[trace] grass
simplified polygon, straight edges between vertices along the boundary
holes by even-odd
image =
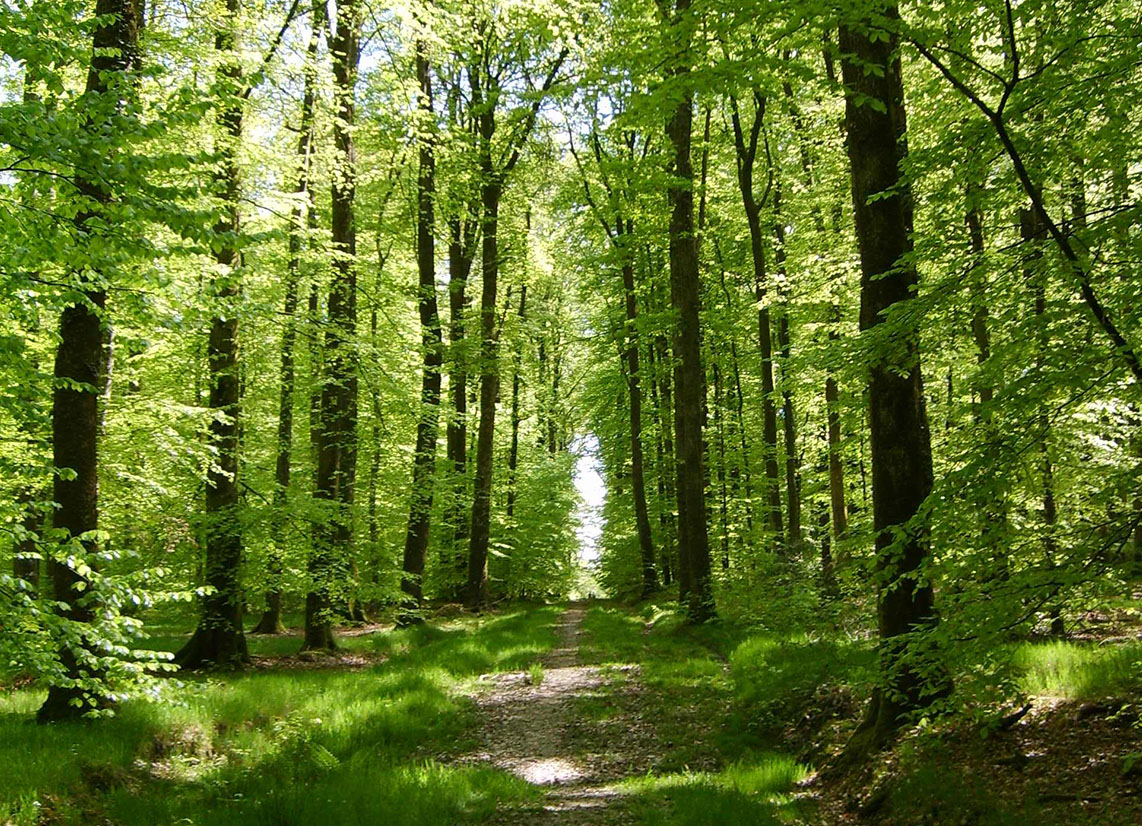
[[[672,609],[647,604],[637,613],[614,608],[592,608],[584,620],[580,657],[584,663],[617,666],[636,663],[640,666],[637,678],[648,690],[639,695],[642,717],[654,720],[658,740],[670,745],[647,776],[625,781],[626,803],[643,826],[666,824],[697,826],[732,823],[746,826],[788,823],[805,813],[805,807],[791,797],[794,787],[809,771],[791,756],[773,753],[772,744],[748,721],[755,708],[743,695],[731,664],[750,639],[746,630],[717,623],[692,628]],[[610,721],[620,712],[615,702],[604,695],[580,698],[576,711],[588,719]],[[616,671],[613,676],[620,679],[628,672]]]
[[[527,672],[529,685],[540,686],[544,679],[545,674],[544,669],[541,663],[535,662],[530,665]]]
[[[675,826],[714,826],[718,824],[734,824],[738,826],[766,826],[789,823],[802,812],[791,792],[795,785],[807,776],[808,770],[785,755],[763,755],[748,762],[738,763],[718,772],[687,772],[641,778],[624,783],[625,791],[635,798],[635,808],[645,826],[668,824]]]
[[[42,821],[57,823],[178,824],[182,826],[225,826],[229,824],[378,823],[399,820],[404,824],[480,823],[501,805],[533,802],[536,791],[522,780],[496,770],[445,762],[472,747],[473,708],[462,694],[480,673],[526,669],[557,642],[552,628],[557,608],[509,612],[490,619],[466,619],[345,639],[346,646],[385,658],[371,669],[262,670],[204,678],[184,678],[179,705],[126,704],[112,720],[39,726],[31,721],[43,693],[29,688],[0,695],[0,766],[0,823],[25,826]],[[298,639],[253,637],[255,653],[295,652]],[[168,648],[182,640],[174,629],[162,629],[157,644]]]
[[[1019,646],[1014,652],[1014,664],[1019,675],[1018,681],[1021,689],[1029,695],[1044,696],[1072,701],[1083,701],[1119,697],[1136,696],[1142,683],[1142,642],[1101,646],[1088,643],[1053,641],[1042,643],[1029,643]]]

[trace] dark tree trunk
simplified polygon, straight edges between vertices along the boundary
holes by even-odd
[[[449,306],[450,314],[449,329],[451,414],[448,421],[446,438],[451,497],[448,520],[451,528],[451,542],[452,558],[447,562],[454,570],[457,583],[466,581],[470,507],[467,501],[468,430],[467,426],[468,398],[465,313],[468,305],[466,288],[472,265],[475,239],[475,224],[453,216],[449,221]],[[452,597],[462,597],[459,587]]]
[[[876,536],[878,596],[877,612],[880,643],[880,679],[864,720],[848,746],[851,756],[885,744],[909,713],[925,708],[951,688],[945,671],[927,636],[937,622],[933,589],[923,570],[930,554],[928,532],[921,509],[933,485],[930,439],[924,402],[917,329],[913,321],[886,321],[885,312],[911,299],[919,278],[910,260],[913,219],[910,186],[899,170],[906,153],[903,83],[895,35],[880,31],[872,39],[869,21],[860,21],[855,29],[843,24],[839,35],[843,77],[846,89],[846,119],[855,222],[862,267],[860,324],[865,335],[871,335],[884,323],[894,324],[894,358],[874,352],[868,387],[873,495],[873,519]],[[885,6],[886,15],[896,17],[895,6]]]
[[[472,609],[480,609],[487,600],[487,561],[490,531],[495,421],[495,407],[499,392],[498,342],[496,308],[499,268],[498,229],[498,213],[505,183],[520,158],[523,145],[530,137],[542,99],[556,79],[567,54],[565,50],[555,62],[541,89],[531,89],[534,95],[525,123],[514,131],[508,146],[509,158],[498,168],[493,158],[493,138],[496,128],[496,104],[500,96],[497,75],[470,66],[471,106],[476,118],[480,173],[482,256],[482,289],[480,310],[481,350],[480,414],[476,452],[475,489],[473,499],[465,603]]]
[[[490,529],[496,400],[499,394],[498,349],[496,322],[498,275],[498,209],[502,190],[499,180],[491,166],[490,145],[494,124],[490,115],[485,115],[488,121],[485,140],[488,146],[485,170],[486,178],[482,186],[482,289],[480,310],[481,340],[480,414],[477,439],[475,481],[468,560],[468,575],[465,600],[467,606],[473,609],[481,608],[487,600],[487,563]]]
[[[689,61],[691,20],[690,0],[676,0],[669,25],[683,37],[682,51],[671,70],[672,78],[682,86],[682,97],[669,119],[666,132],[672,147],[672,177],[668,187],[671,210],[669,233],[671,302],[677,317],[673,340],[675,358],[674,377],[676,468],[679,521],[680,563],[688,572],[689,592],[685,607],[691,623],[702,623],[715,616],[704,484],[702,417],[705,383],[701,357],[700,302],[700,277],[693,202],[694,173],[691,156],[693,94],[689,87]]]
[[[266,608],[252,633],[269,634],[283,634],[285,629],[282,619],[282,587],[283,563],[279,545],[285,532],[293,448],[293,406],[296,381],[295,348],[297,333],[297,309],[301,277],[301,258],[306,240],[306,230],[310,208],[310,170],[314,107],[316,92],[316,61],[325,4],[319,0],[312,7],[312,24],[305,62],[305,85],[302,102],[297,150],[298,180],[295,190],[296,199],[291,215],[288,243],[289,256],[286,275],[280,362],[280,382],[274,505],[277,512],[278,530],[269,561],[270,586],[266,594]]]
[[[768,285],[761,218],[761,209],[765,195],[760,199],[755,195],[753,175],[759,139],[763,126],[765,111],[765,99],[758,93],[754,93],[755,117],[747,135],[743,128],[737,102],[731,98],[731,109],[737,164],[737,176],[750,235],[750,249],[753,268],[755,297],[758,307],[758,344],[761,358],[763,405],[763,434],[765,466],[766,527],[779,547],[784,535],[780,489],[781,485],[781,473],[778,461],[777,424],[773,362],[772,328],[767,296]]]
[[[325,338],[325,357],[318,436],[316,498],[328,504],[328,517],[314,531],[314,546],[307,566],[311,584],[306,598],[304,650],[332,650],[337,646],[333,634],[335,580],[346,571],[352,548],[352,510],[356,477],[358,376],[355,348],[357,313],[356,299],[355,158],[353,133],[361,15],[357,0],[343,0],[338,4],[336,34],[329,45],[333,59],[336,115],[333,127],[335,149],[332,194],[331,242],[334,255],[328,302],[328,322]]]
[[[515,511],[517,472],[519,452],[521,368],[522,353],[519,347],[514,353],[510,419],[511,433],[508,467],[508,486],[506,511],[509,522],[513,519]],[[523,284],[521,290],[518,317],[521,324],[526,320],[527,285]],[[530,230],[530,215],[527,223]]]
[[[1047,240],[1047,231],[1037,212],[1033,208],[1019,210],[1021,239],[1029,247],[1024,260],[1024,275],[1033,297],[1033,311],[1037,325],[1035,360],[1037,369],[1042,371],[1045,353],[1049,343],[1048,322],[1046,318],[1046,292],[1047,280],[1042,259],[1042,244]],[[1054,568],[1058,554],[1056,531],[1058,516],[1050,446],[1051,423],[1048,414],[1044,412],[1038,416],[1039,442],[1039,466],[1041,486],[1041,511],[1044,531],[1042,545],[1047,565]],[[1065,625],[1056,607],[1051,614],[1051,633],[1059,637],[1065,632]]]
[[[99,425],[97,389],[102,358],[101,318],[106,302],[106,290],[90,281],[82,283],[83,296],[62,312],[54,368],[55,385],[52,407],[53,467],[70,469],[71,474],[53,474],[54,527],[66,534],[66,541],[79,543],[88,555],[96,549],[90,534],[98,529],[98,455]],[[136,0],[98,0],[95,13],[102,22],[93,30],[93,55],[85,86],[88,96],[104,98],[135,65],[139,20]],[[102,701],[85,690],[81,682],[101,676],[67,645],[59,652],[66,678],[49,686],[48,694],[37,714],[37,721],[46,722],[75,717]],[[92,622],[97,606],[86,592],[88,581],[79,571],[52,558],[48,564],[53,597],[64,617],[73,622]],[[115,196],[105,181],[95,180],[86,170],[76,170],[76,187],[94,205],[75,217],[75,226],[81,238],[98,232],[98,211]]]
[[[841,453],[841,435],[838,385],[831,362],[826,367],[825,397],[826,405],[829,489],[833,536],[837,540],[843,539],[847,529],[847,513],[844,484],[844,470]],[[810,193],[815,185],[815,162],[803,117],[796,101],[792,84],[785,81],[783,91],[789,113],[797,138],[803,185]],[[839,342],[840,336],[837,328],[841,320],[840,307],[834,301],[829,308],[827,320],[830,346]],[[827,243],[824,216],[819,206],[814,202],[811,212],[815,229],[822,245]],[[822,556],[828,555],[830,570],[834,563],[831,549],[822,544]],[[834,215],[833,233],[839,233],[839,206]]]
[[[790,370],[791,342],[789,319],[790,308],[787,295],[782,294],[783,288],[778,287],[782,305],[778,325],[778,347],[781,359],[781,387],[785,464],[787,515],[787,546],[791,549],[799,548],[803,540],[801,520],[800,461],[798,452],[795,413],[791,384],[792,378]],[[781,189],[778,183],[773,192],[775,251],[775,262],[780,284],[787,284],[785,236],[784,220],[781,210]]]
[[[217,80],[221,99],[217,116],[220,132],[222,161],[215,183],[217,194],[225,206],[225,213],[214,228],[217,248],[215,259],[218,266],[209,286],[215,307],[208,341],[209,407],[215,413],[210,422],[209,440],[217,456],[208,473],[206,489],[205,560],[206,583],[212,590],[202,601],[203,613],[195,633],[175,656],[175,662],[183,668],[238,667],[250,661],[243,628],[244,597],[240,580],[243,540],[239,510],[239,442],[240,390],[238,352],[239,316],[236,305],[239,299],[241,258],[236,245],[239,228],[240,174],[237,153],[242,137],[243,124],[242,73],[236,58],[236,31],[240,0],[228,0],[222,27],[216,32],[214,48],[222,58]]]
[[[482,288],[480,308],[481,347],[480,352],[480,413],[477,437],[475,483],[472,509],[465,602],[470,609],[482,608],[487,598],[487,563],[490,529],[496,403],[499,394],[498,349],[496,318],[499,266],[498,233],[498,214],[502,192],[502,178],[494,166],[492,142],[496,126],[494,89],[484,89],[482,84],[487,80],[477,69],[470,69],[470,75],[473,109],[477,114],[481,180]]]
[[[634,497],[635,513],[635,522],[638,532],[638,547],[642,560],[643,579],[642,596],[649,596],[658,590],[658,572],[654,563],[654,538],[651,533],[649,509],[646,505],[646,474],[642,443],[642,372],[638,357],[638,301],[635,291],[635,266],[628,256],[622,266],[622,289],[625,295],[627,326],[626,366],[627,370],[627,391],[630,397],[630,403],[628,407],[630,431],[630,488]],[[627,240],[634,232],[634,223],[627,220],[624,230]]]
[[[730,566],[729,520],[727,478],[726,468],[727,458],[725,430],[725,396],[720,368],[717,361],[717,354],[711,353],[711,371],[714,384],[714,427],[717,449],[717,479],[719,518],[719,539],[722,570],[728,570]]]
[[[401,624],[420,620],[419,610],[423,601],[422,579],[426,564],[433,496],[441,394],[441,371],[443,360],[443,340],[438,310],[435,279],[435,159],[432,137],[421,137],[419,155],[417,233],[418,303],[422,335],[423,359],[420,420],[418,424],[410,502],[410,514],[404,550],[401,587],[406,597]],[[420,91],[418,108],[425,122],[421,124],[421,130],[430,130],[434,118],[431,75],[426,43],[420,39],[416,45],[416,71]]]

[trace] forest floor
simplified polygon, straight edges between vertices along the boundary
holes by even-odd
[[[724,622],[690,628],[669,603],[631,608],[601,602],[563,606],[505,606],[485,616],[443,615],[413,630],[377,624],[342,636],[342,651],[334,657],[297,657],[297,636],[250,637],[256,666],[238,674],[186,675],[170,685],[173,704],[126,703],[113,719],[43,727],[30,721],[43,691],[21,676],[0,674],[0,818],[1,826],[312,826],[363,826],[396,821],[405,826],[722,826],[1019,826],[1124,826],[1142,823],[1142,627],[1134,598],[1115,608],[1074,618],[1070,639],[1012,644],[1019,686],[1032,708],[1008,728],[979,725],[1010,709],[989,709],[905,732],[895,748],[845,776],[825,771],[857,721],[873,674],[874,652],[868,636],[843,631],[783,634]],[[177,648],[194,618],[174,615],[160,620],[153,646]]]

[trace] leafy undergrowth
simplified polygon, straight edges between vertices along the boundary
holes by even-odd
[[[236,824],[419,824],[478,823],[492,815],[498,806],[533,801],[535,789],[513,776],[489,768],[449,765],[444,761],[472,745],[473,711],[463,692],[480,673],[523,669],[556,644],[551,628],[557,609],[508,611],[489,619],[460,618],[443,625],[377,632],[344,639],[345,646],[379,663],[366,668],[260,669],[208,678],[186,677],[180,705],[127,704],[111,720],[39,726],[31,719],[44,694],[31,686],[0,693],[0,823],[14,826],[99,823],[196,826]],[[279,638],[252,638],[254,653],[267,657],[270,650],[295,653],[296,639],[286,648]]]
[[[647,605],[635,611],[613,608],[591,610],[584,624],[584,660],[617,666],[640,664],[627,678],[642,685],[636,696],[640,715],[653,721],[663,753],[653,755],[651,771],[623,784],[638,822],[647,825],[770,824],[904,826],[1125,826],[1142,821],[1142,694],[1142,629],[1115,624],[1113,637],[1101,639],[1080,625],[1073,640],[1031,640],[1005,650],[1012,664],[1013,690],[1032,704],[1029,713],[1006,726],[995,724],[1011,707],[962,714],[904,732],[894,748],[849,774],[812,773],[828,767],[858,721],[876,672],[873,643],[834,630],[817,635],[749,630],[721,622],[691,629],[669,608]],[[582,716],[620,728],[630,725],[631,710],[614,698],[592,697],[579,701]]]
[[[985,709],[984,723],[957,715],[930,727],[906,732],[894,748],[848,776],[820,781],[815,786],[823,801],[823,824],[864,823],[879,826],[1021,826],[1132,826],[1142,822],[1142,661],[1141,628],[1106,623],[1115,633],[1101,638],[1080,624],[1073,640],[1031,640],[1009,649],[1015,689],[1025,703],[1023,716],[1013,712],[1002,725],[999,709]]]

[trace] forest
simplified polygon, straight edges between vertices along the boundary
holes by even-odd
[[[1142,2],[1119,0],[0,0],[0,825],[403,824],[1113,826],[1142,823]]]

